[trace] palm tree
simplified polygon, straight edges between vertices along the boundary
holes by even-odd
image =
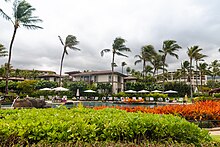
[[[129,67],[126,68],[127,75],[131,72],[131,68]]]
[[[111,79],[112,89],[112,93],[114,92],[113,79],[114,70],[115,60],[115,55],[124,56],[124,57],[128,57],[127,55],[120,53],[124,51],[130,52],[131,51],[130,48],[129,48],[124,45],[125,41],[123,38],[119,37],[117,37],[114,41],[114,43],[112,45],[112,49],[103,49],[101,52],[101,56],[104,56],[104,52],[105,53],[112,51],[112,59],[111,66],[112,74]]]
[[[15,0],[13,6],[13,18],[9,17],[1,8],[0,11],[0,15],[2,15],[5,19],[10,21],[13,24],[14,30],[12,38],[10,44],[9,52],[8,63],[7,65],[9,66],[11,61],[12,50],[13,44],[17,30],[21,25],[28,29],[42,29],[42,27],[35,25],[37,22],[41,22],[43,21],[36,16],[32,16],[32,14],[35,10],[29,3],[24,0],[20,1]],[[7,67],[6,74],[6,86],[5,93],[8,94],[8,80],[10,72],[9,67]]]
[[[198,61],[203,61],[203,58],[208,56],[203,54],[202,54],[198,52],[197,54],[196,52],[194,59],[195,59],[196,67],[195,72],[196,70],[196,86],[198,89],[198,75],[199,77],[197,70],[198,65]]]
[[[167,40],[163,42],[163,45],[162,50],[159,50],[160,53],[162,53],[163,71],[163,75],[164,75],[166,60],[167,55],[170,55],[176,57],[178,60],[178,55],[175,53],[174,52],[179,50],[180,48],[181,50],[181,46],[178,45],[175,40]],[[164,86],[165,78],[163,78],[163,89],[164,91]]]
[[[200,46],[193,46],[189,48],[188,49],[187,53],[190,60],[190,75],[189,73],[190,77],[189,75],[190,81],[190,85],[191,89],[190,87],[191,100],[193,96],[192,78],[192,61],[195,57],[202,49],[198,47]]]
[[[80,51],[80,49],[75,47],[75,45],[76,45],[80,42],[78,41],[77,41],[76,37],[72,35],[68,35],[66,38],[65,43],[63,41],[61,37],[59,35],[58,37],[60,41],[64,48],[63,49],[62,58],[61,56],[60,71],[59,86],[61,86],[61,78],[62,70],[63,62],[65,54],[68,55],[67,48],[69,48],[73,50],[77,50]]]
[[[143,79],[146,79],[144,78],[146,74],[145,72],[146,62],[149,61],[150,61],[152,55],[155,54],[155,50],[153,46],[151,45],[146,45],[141,48],[141,52],[140,55],[135,55],[135,59],[137,57],[138,59],[139,57],[139,59],[135,61],[135,66],[138,62],[139,63],[143,62],[143,67],[141,68],[143,68],[142,72],[143,76]]]
[[[7,52],[5,47],[1,44],[0,45],[0,57],[2,57],[7,56]]]
[[[200,85],[201,83],[200,87],[201,85],[200,89],[202,92],[203,94],[202,85],[203,85],[202,80],[203,75],[207,73],[208,71],[207,67],[208,69],[208,64],[206,63],[199,63],[198,70],[199,68],[200,74]]]
[[[188,74],[190,70],[190,65],[189,61],[183,61],[185,62],[181,63],[181,70],[183,74],[184,78],[184,82],[186,83],[186,79],[188,79],[187,76],[188,78]]]
[[[122,68],[122,73],[123,75],[123,70],[124,66],[128,65],[127,64],[126,62],[122,62],[121,64]]]

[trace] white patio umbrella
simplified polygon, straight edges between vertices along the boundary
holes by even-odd
[[[161,93],[163,91],[158,90],[154,90],[150,92],[157,93]]]
[[[178,93],[178,92],[173,90],[169,90],[167,91],[163,92],[167,94]]]
[[[43,88],[38,90],[45,91],[52,91],[54,89],[50,88]]]
[[[132,90],[126,90],[125,93],[136,93],[136,91]]]
[[[90,93],[95,93],[97,91],[91,90],[86,90],[83,92]]]
[[[52,90],[59,91],[68,91],[69,89],[62,87],[57,87]]]
[[[140,90],[142,91],[138,91],[138,93],[149,93],[149,91],[147,90]]]

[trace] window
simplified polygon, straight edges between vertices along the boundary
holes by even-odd
[[[111,75],[109,75],[109,82],[111,82],[112,78],[111,79]]]
[[[97,76],[94,76],[94,82],[97,82]]]

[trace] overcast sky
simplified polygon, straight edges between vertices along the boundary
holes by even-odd
[[[188,60],[187,53],[187,47],[198,45],[203,49],[202,53],[209,56],[204,60],[209,63],[216,59],[220,60],[220,54],[217,49],[220,48],[220,12],[219,8],[220,4],[220,0],[127,0],[35,0],[27,0],[36,10],[33,14],[38,17],[44,22],[37,24],[45,29],[39,30],[28,30],[22,27],[18,28],[13,48],[12,64],[14,68],[44,70],[51,70],[59,73],[60,61],[63,48],[58,38],[59,34],[63,39],[70,34],[76,36],[80,42],[77,47],[82,51],[73,51],[69,50],[69,55],[65,56],[63,68],[63,72],[78,70],[110,70],[112,53],[108,53],[101,57],[99,52],[105,48],[111,48],[113,41],[116,37],[121,37],[127,40],[126,45],[131,48],[132,52],[127,54],[130,58],[116,57],[116,64],[119,66],[115,69],[121,72],[121,62],[125,61],[128,66],[137,70],[141,68],[141,64],[137,66],[134,65],[135,60],[134,56],[140,53],[141,46],[151,44],[158,50],[162,48],[162,41],[170,39],[176,40],[178,44],[183,48],[178,52],[179,56],[178,60],[173,57],[168,56],[167,61],[169,65],[169,70],[174,70],[180,67],[180,63],[184,60]],[[10,41],[13,31],[13,27],[11,23],[0,17],[0,41],[8,50]],[[13,0],[7,3],[1,0],[0,6],[10,17],[12,13],[12,6]],[[1,65],[7,61],[7,57],[0,59]]]

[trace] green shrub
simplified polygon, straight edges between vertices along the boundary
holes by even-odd
[[[72,142],[74,143],[78,141],[91,142],[95,141],[132,142],[140,143],[148,140],[162,142],[170,141],[186,143],[188,144],[192,143],[196,145],[205,142],[210,141],[211,139],[207,131],[201,129],[195,125],[179,117],[175,117],[171,115],[161,115],[138,113],[129,113],[125,111],[113,109],[94,110],[92,109],[81,108],[66,109],[64,106],[59,109],[32,109],[10,110],[0,110],[0,142],[5,145],[9,142],[12,143],[25,142],[29,144],[38,143],[42,141],[47,143],[66,142]]]

